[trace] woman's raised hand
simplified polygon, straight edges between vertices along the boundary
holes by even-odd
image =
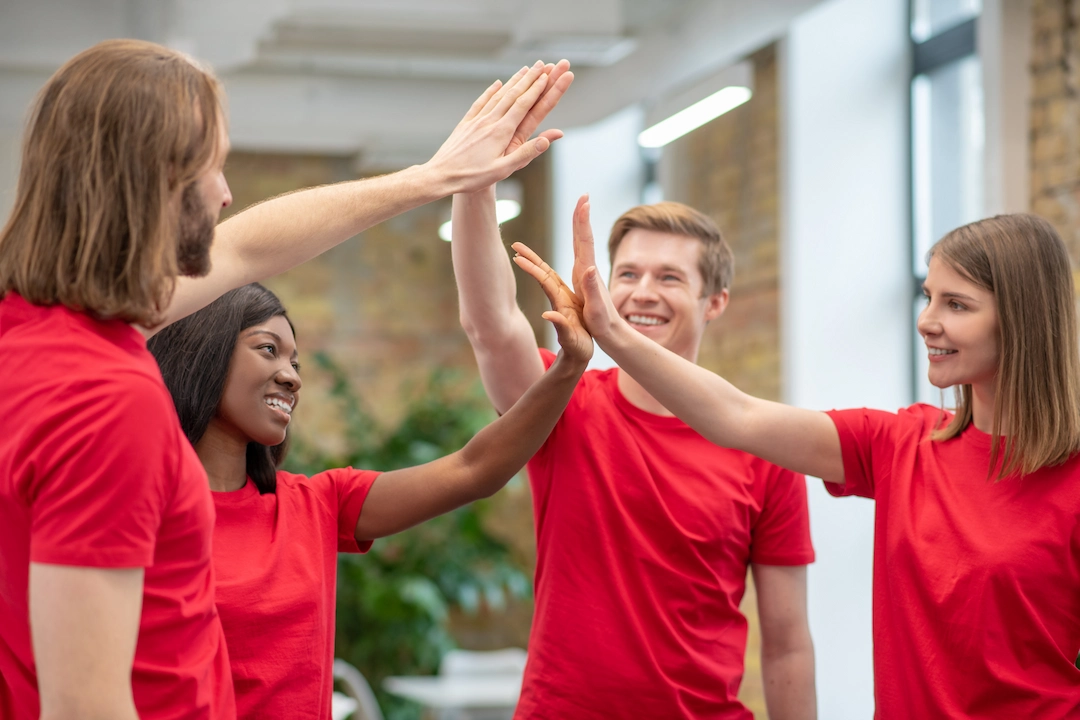
[[[533,251],[522,243],[515,243],[511,246],[518,253],[514,258],[515,263],[539,282],[553,309],[543,313],[543,317],[554,325],[560,345],[568,358],[585,363],[591,358],[593,351],[593,342],[583,320],[583,304],[580,298],[570,289],[556,272]]]

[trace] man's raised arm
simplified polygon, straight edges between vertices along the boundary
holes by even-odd
[[[571,78],[565,62],[555,66],[538,63],[519,72],[504,85],[496,82],[479,97],[436,154],[426,163],[389,175],[314,188],[284,195],[254,206],[230,218],[217,228],[211,256],[212,271],[203,278],[181,278],[161,323],[148,334],[208,304],[228,290],[286,271],[372,226],[398,214],[453,193],[477,191],[507,177],[546,150],[562,133],[557,130],[546,131],[530,141],[530,136],[564,92]]]
[[[491,185],[477,192],[456,194],[453,201],[452,220],[452,259],[459,295],[460,320],[473,348],[486,392],[499,414],[506,412],[544,372],[532,326],[517,304],[516,283],[509,255],[500,237],[495,210],[495,186]],[[553,89],[538,102],[539,112],[546,115],[572,81],[573,77],[565,60],[552,68],[550,76]]]
[[[505,413],[544,372],[533,328],[517,304],[515,279],[509,255],[501,239],[495,213],[495,190],[493,186],[477,193],[455,195],[453,202],[452,258],[459,296],[460,320],[472,346],[487,395],[499,413]]]

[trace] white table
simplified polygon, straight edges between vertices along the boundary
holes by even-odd
[[[357,701],[350,697],[338,692],[333,692],[332,697],[332,701],[331,716],[332,720],[344,720],[354,713],[358,706]]]
[[[386,678],[383,685],[387,692],[420,703],[428,708],[437,710],[450,709],[472,710],[493,709],[514,710],[520,694],[522,675],[511,673],[499,674],[431,676],[394,676]]]

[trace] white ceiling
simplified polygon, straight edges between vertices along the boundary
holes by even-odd
[[[419,161],[430,155],[477,94],[495,77],[505,77],[539,58],[554,61],[566,56],[572,63],[578,80],[548,124],[564,128],[588,124],[634,103],[652,104],[714,73],[783,34],[791,20],[819,0],[388,0],[0,0],[0,123],[20,124],[30,95],[62,61],[102,38],[122,36],[144,37],[182,49],[213,64],[225,84],[229,98],[232,141],[236,148],[357,154],[362,165],[389,168]]]

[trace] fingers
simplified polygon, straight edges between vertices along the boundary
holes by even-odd
[[[574,215],[575,221],[582,210],[584,205],[589,202],[589,194],[587,193],[580,196],[575,206]]]
[[[590,220],[590,205],[586,194],[579,202],[574,217],[573,235],[575,258],[580,259],[588,265],[595,265],[595,251],[594,240]]]
[[[599,273],[595,266],[591,266],[585,270],[583,277],[583,298],[587,311],[595,311],[601,308],[606,308],[610,303],[610,299],[603,284],[600,280]]]
[[[543,312],[541,317],[546,320],[552,323],[555,328],[560,340],[560,345],[565,332],[570,331],[569,321],[565,316],[558,312],[553,310]]]
[[[580,290],[582,276],[586,268],[595,265],[595,250],[590,221],[590,209],[589,198],[587,194],[580,197],[575,208],[573,216],[573,236],[574,264],[571,278],[576,292]]]
[[[528,68],[524,74],[520,76],[516,75],[512,85],[508,82],[504,92],[491,110],[496,117],[501,118],[509,113],[521,97],[533,90],[537,82],[547,83],[547,76],[544,72],[544,64],[538,60],[534,65]],[[537,97],[543,86],[535,90]],[[536,98],[534,97],[527,107],[531,107]],[[518,118],[515,127],[520,123],[521,118]]]
[[[494,93],[488,96],[487,101],[475,115],[483,115],[492,111],[502,99],[526,74],[531,69],[527,66],[524,66],[512,76],[505,83],[501,83]]]
[[[577,313],[565,315],[555,311],[547,311],[541,316],[553,324],[559,344],[567,354],[587,362],[593,355],[593,340],[585,328],[581,318]]]
[[[520,268],[540,283],[542,289],[553,307],[557,306],[562,283],[557,274],[544,263],[537,263],[525,256],[517,255],[512,259]]]
[[[538,138],[545,138],[550,143],[562,138],[564,135],[563,131],[556,129],[550,129],[542,132],[538,135]]]
[[[554,270],[533,250],[523,243],[519,242],[515,242],[510,246],[520,256],[527,259],[536,266],[540,268],[545,272],[555,274]]]
[[[610,329],[619,316],[603,283],[595,266],[590,266],[583,272],[581,296],[584,304],[583,311],[583,317],[587,328],[592,335],[599,338]]]
[[[469,120],[477,116],[486,106],[489,102],[503,86],[501,81],[496,79],[481,95],[472,105],[462,120]]]
[[[517,99],[508,109],[503,120],[514,127],[515,131],[528,113],[537,103],[548,83],[548,76],[541,74]]]
[[[570,65],[567,60],[562,60],[554,66],[545,66],[550,69],[546,86],[544,92],[529,110],[515,132],[513,142],[519,144],[524,143],[555,107],[573,81],[574,75],[569,69]]]

